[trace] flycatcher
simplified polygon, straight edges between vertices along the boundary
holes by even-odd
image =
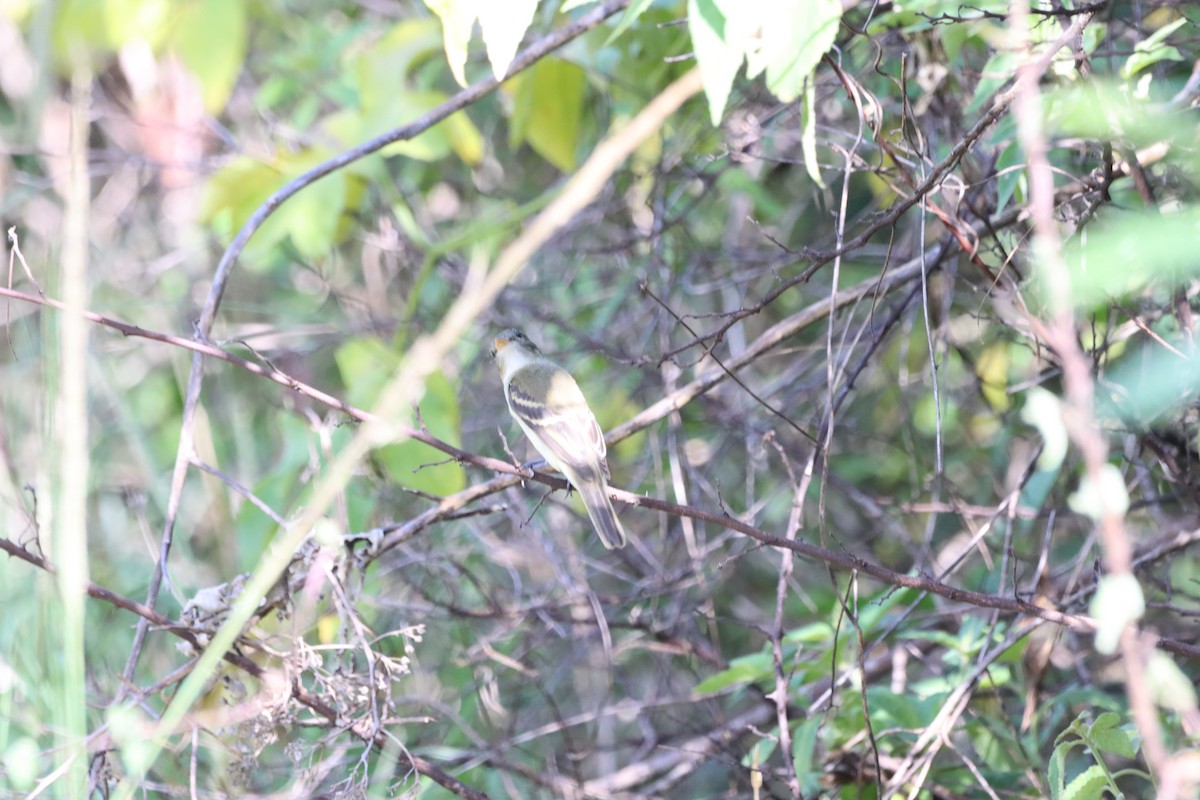
[[[617,519],[607,492],[607,480],[610,474],[606,459],[606,446],[603,434],[578,385],[569,373],[543,356],[539,348],[519,329],[506,329],[494,339],[491,351],[501,372],[508,408],[537,450],[551,466],[558,470],[579,493],[591,521],[603,544],[610,549],[626,546],[626,534]]]

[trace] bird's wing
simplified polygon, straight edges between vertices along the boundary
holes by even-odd
[[[564,466],[579,473],[579,477],[588,478],[599,469],[607,478],[606,447],[603,434],[576,382],[565,370],[550,364],[531,364],[516,370],[506,388],[509,408],[530,435],[538,449],[551,460],[557,459]],[[548,398],[545,406],[535,398],[538,394]],[[537,395],[530,391],[531,387],[537,387]]]

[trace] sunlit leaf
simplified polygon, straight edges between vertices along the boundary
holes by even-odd
[[[821,188],[826,188],[821,176],[816,147],[816,119],[814,103],[814,93],[812,85],[808,83],[805,87],[804,94],[804,105],[803,124],[801,137],[802,149],[806,171],[812,180]]]
[[[191,0],[178,4],[178,12],[171,30],[169,46],[201,83],[205,109],[215,114],[224,108],[231,94],[245,60],[247,44],[246,5],[240,0]]]
[[[478,0],[425,0],[425,4],[442,20],[444,48],[449,65],[456,80],[461,86],[466,86],[465,70],[468,48],[477,14]]]
[[[812,644],[829,641],[834,634],[834,630],[831,625],[825,622],[816,622],[787,631],[784,636],[782,641],[794,644]]]
[[[768,5],[768,15],[762,19],[761,42],[762,57],[766,65],[767,88],[782,101],[789,102],[799,97],[805,85],[823,56],[833,44],[838,30],[842,9],[840,0],[786,0]]]
[[[1043,438],[1043,449],[1038,461],[1038,467],[1042,470],[1055,470],[1066,455],[1068,444],[1068,435],[1062,419],[1062,402],[1054,395],[1038,386],[1029,391],[1021,415],[1023,420],[1037,428]]]
[[[726,14],[718,0],[688,0],[688,18],[694,52],[698,63],[713,125],[720,124],[734,79],[744,60],[744,54],[740,42],[726,42]],[[730,0],[723,1],[731,4]]]
[[[1123,476],[1118,468],[1111,464],[1105,464],[1094,479],[1090,474],[1083,477],[1077,490],[1068,499],[1070,508],[1078,513],[1086,515],[1098,521],[1108,514],[1123,515],[1129,508],[1129,499]]]
[[[531,22],[539,0],[506,0],[506,2],[483,2],[478,5],[478,14],[483,38],[494,74],[498,81],[503,79],[525,33]]]
[[[69,74],[79,62],[98,65],[102,58],[115,51],[125,40],[134,24],[127,15],[130,9],[125,6],[128,0],[64,0],[55,11],[51,32],[51,41],[55,64],[61,73]]]
[[[1141,618],[1145,611],[1145,598],[1137,578],[1129,573],[1102,577],[1089,606],[1089,612],[1096,620],[1098,625],[1095,635],[1095,645],[1098,652],[1108,655],[1116,651],[1120,637],[1127,626]]]
[[[1154,650],[1149,655],[1146,679],[1154,694],[1156,702],[1160,707],[1179,713],[1195,712],[1198,702],[1196,685],[1190,677],[1183,672],[1173,658],[1162,651]],[[1127,757],[1133,757],[1131,751]],[[1109,752],[1119,752],[1114,749]],[[1117,754],[1125,755],[1123,751]]]
[[[1150,655],[1150,661],[1146,665],[1146,684],[1153,688],[1155,702],[1163,708],[1182,714],[1196,710],[1196,684],[1180,668],[1173,658],[1161,650],[1153,650]]]

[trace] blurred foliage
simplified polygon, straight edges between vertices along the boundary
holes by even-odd
[[[534,454],[507,412],[487,346],[492,332],[516,323],[577,377],[606,431],[748,353],[778,326],[808,320],[706,392],[608,449],[615,487],[716,514],[708,521],[621,505],[631,546],[611,553],[598,544],[577,501],[533,482],[465,501],[381,551],[379,541],[494,476],[414,439],[376,446],[341,491],[327,521],[341,538],[301,552],[236,649],[267,675],[224,664],[181,731],[155,743],[147,731],[172,697],[194,651],[155,625],[126,674],[137,618],[101,598],[87,601],[88,788],[103,797],[158,743],[166,746],[137,790],[144,796],[207,796],[453,796],[406,761],[415,755],[488,797],[877,797],[1085,797],[1149,795],[1155,783],[1117,664],[1086,633],[795,558],[721,526],[721,515],[920,578],[1073,613],[1128,619],[1183,647],[1146,656],[1146,681],[1167,752],[1195,752],[1198,665],[1193,656],[1200,504],[1200,371],[1196,366],[1198,103],[1196,8],[1167,2],[1106,3],[1078,37],[1056,51],[1038,91],[1069,296],[1032,249],[1027,161],[1011,111],[967,141],[1025,63],[1002,0],[889,4],[748,0],[632,0],[625,8],[420,134],[386,145],[307,186],[268,217],[235,265],[212,343],[285,379],[281,384],[211,358],[193,429],[182,428],[191,354],[174,345],[91,328],[87,574],[92,582],[132,602],[146,599],[169,514],[178,515],[159,612],[207,638],[227,611],[228,592],[259,566],[357,428],[347,412],[287,387],[292,379],[367,411],[408,350],[605,139],[697,64],[705,89],[629,160],[592,204],[546,245],[433,374],[405,423],[466,452],[513,462]],[[422,118],[473,81],[505,75],[518,51],[597,8],[595,2],[116,0],[0,1],[0,211],[38,285],[60,298],[70,114],[87,114],[91,200],[88,234],[90,310],[165,334],[189,338],[222,251],[269,198],[319,164]],[[53,577],[9,555],[0,565],[0,797],[65,796],[59,720],[66,674],[61,603]],[[53,554],[60,311],[10,299],[0,351],[0,536],[36,556]],[[1096,417],[1110,447],[1104,485],[1089,485],[1064,421],[1062,365],[1033,324],[1059,303],[1071,309],[1096,382]],[[1111,582],[1092,515],[1122,502],[1138,580]],[[1028,40],[1035,53],[1057,43],[1081,9],[1035,4]],[[195,452],[173,509],[172,476],[185,432]],[[294,701],[299,686],[338,712],[333,723]],[[12,289],[37,294],[10,240]],[[943,164],[924,200],[889,218]],[[72,110],[72,82],[90,87],[91,107]],[[833,292],[862,290],[830,314]],[[386,747],[365,748],[362,733],[383,733]]]

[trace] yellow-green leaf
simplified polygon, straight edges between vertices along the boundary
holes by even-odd
[[[804,109],[801,142],[806,171],[815,183],[823,189],[825,185],[820,174],[820,168],[816,148],[816,127],[814,93],[811,81],[805,83],[804,96]]]
[[[1145,598],[1139,583],[1133,575],[1126,573],[1117,575],[1107,575],[1101,579],[1089,606],[1089,611],[1096,620],[1095,647],[1101,654],[1109,655],[1115,652],[1121,635],[1128,624],[1136,622],[1145,613]]]
[[[438,53],[442,40],[437,20],[431,17],[406,20],[395,25],[376,42],[361,49],[354,49],[343,62],[343,70],[349,77],[358,95],[358,106],[363,109],[375,109],[385,107],[394,100],[397,91],[402,89],[413,72],[424,60]]]
[[[341,345],[335,353],[335,361],[350,404],[362,408],[371,408],[388,377],[396,368],[399,361],[395,353],[380,340],[371,338],[354,338]]]
[[[510,124],[510,146],[515,147],[526,140],[537,153],[564,172],[574,169],[586,78],[582,69],[568,62],[548,58],[541,61],[526,73],[515,79],[514,107]]]
[[[976,374],[980,381],[981,392],[991,407],[999,414],[1009,410],[1011,403],[1008,393],[1009,343],[998,343],[986,347],[980,355],[976,364]]]
[[[720,124],[734,78],[744,59],[743,42],[730,39],[727,21],[734,15],[726,13],[726,8],[715,0],[688,0],[688,18],[693,47],[700,71],[713,125]]]
[[[224,108],[231,94],[244,62],[247,47],[246,8],[242,0],[192,0],[179,4],[169,40],[169,46],[201,83],[205,109],[210,113],[217,113]]]
[[[469,166],[477,166],[483,159],[485,145],[483,136],[464,110],[450,116],[440,124],[449,140],[450,145],[461,160]]]
[[[412,439],[384,447],[377,452],[377,457],[387,473],[398,485],[440,496],[458,491],[466,486],[466,476],[463,467],[455,461],[448,461],[444,453],[421,442]],[[435,372],[427,378],[425,395],[418,405],[423,423],[432,436],[456,446],[460,443],[460,412],[454,386],[442,372]]]
[[[289,235],[297,250],[308,259],[314,259],[325,255],[337,241],[337,232],[346,202],[347,182],[346,174],[342,171],[335,172],[306,187],[290,199],[277,213],[285,216]]]
[[[468,48],[477,14],[477,0],[424,0],[425,4],[442,20],[444,48],[449,65],[456,80],[462,86],[466,87],[465,68]]]
[[[272,193],[286,182],[287,177],[277,166],[246,158],[239,158],[232,161],[207,180],[201,209],[202,219],[211,225],[222,240],[229,241],[252,214]],[[259,254],[267,250],[283,238],[287,232],[285,221],[278,213],[268,218],[251,240],[250,249]],[[254,265],[252,256],[248,263]]]
[[[761,29],[762,41],[762,55],[765,62],[768,89],[782,101],[789,102],[798,97],[824,54],[834,43],[842,10],[839,0],[783,0],[763,7],[770,16],[763,16]]]
[[[465,470],[457,463],[424,466],[445,460],[445,454],[414,439],[378,448],[376,457],[388,475],[399,485],[433,494],[443,495],[457,491],[466,486]],[[380,391],[398,365],[399,357],[386,344],[376,339],[363,338],[349,340],[338,349],[335,358],[349,400],[353,405],[368,408],[373,406]],[[460,445],[460,411],[454,386],[442,372],[434,372],[426,382],[425,394],[418,404],[423,422],[431,435],[455,446]],[[415,414],[403,421],[410,426],[418,425]]]

